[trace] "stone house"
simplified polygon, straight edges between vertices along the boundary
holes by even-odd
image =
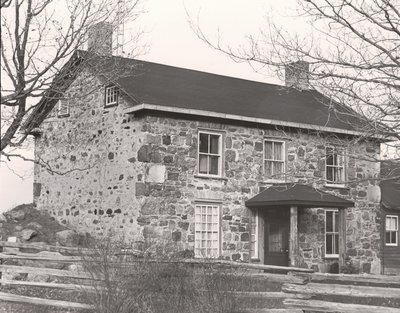
[[[383,178],[380,184],[381,190],[382,220],[385,225],[382,230],[382,265],[384,274],[400,274],[400,256],[399,231],[400,209],[400,162],[392,161],[386,161],[382,163],[381,174]]]
[[[377,138],[367,137],[360,131],[362,120],[355,114],[307,87],[307,64],[303,62],[291,64],[286,73],[286,86],[273,85],[136,60],[77,51],[64,69],[62,97],[49,96],[42,99],[37,108],[38,118],[26,122],[25,127],[35,138],[35,159],[46,166],[35,165],[34,200],[38,208],[48,211],[61,222],[99,236],[106,236],[110,228],[115,235],[122,234],[126,240],[161,240],[174,243],[179,250],[189,250],[197,257],[218,257],[237,261],[308,267],[324,272],[337,272],[339,267],[344,271],[350,266],[360,272],[381,273],[381,224],[379,188],[374,180],[380,173],[380,164],[369,161],[380,156],[380,142]],[[106,79],[106,75],[100,75],[90,66],[76,67],[89,56],[104,63],[104,67],[123,69],[124,74],[115,79]]]

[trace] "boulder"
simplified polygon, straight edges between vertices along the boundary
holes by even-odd
[[[20,234],[20,236],[23,241],[28,241],[37,235],[37,231],[32,229],[28,229],[23,229]]]
[[[4,213],[4,215],[7,219],[15,221],[21,221],[25,219],[26,213],[25,211],[20,209],[21,210],[15,209]]]
[[[71,230],[64,230],[56,233],[56,240],[60,245],[65,246],[77,246],[79,243],[80,236],[75,231]]]

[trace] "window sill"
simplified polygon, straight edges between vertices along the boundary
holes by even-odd
[[[339,259],[339,255],[326,255],[325,254],[324,259],[329,259],[330,260],[335,259]]]
[[[345,189],[349,190],[350,188],[344,184],[326,184],[323,186],[327,188],[338,189]]]
[[[283,184],[288,183],[284,180],[268,179],[264,180],[263,179],[262,183],[267,184]]]
[[[194,175],[194,178],[207,179],[211,180],[215,180],[228,181],[228,178],[215,176],[199,175]]]
[[[390,247],[398,247],[398,244],[391,244],[385,243],[385,246]]]
[[[114,102],[116,103],[112,103],[105,105],[104,106],[105,109],[111,108],[117,106],[118,106],[118,102]]]

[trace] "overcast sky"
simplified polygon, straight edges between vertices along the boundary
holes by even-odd
[[[136,26],[127,24],[125,28],[125,38],[129,39],[129,34],[136,27],[140,27],[146,31],[142,41],[148,45],[148,53],[139,58],[154,62],[242,78],[272,83],[279,83],[278,79],[271,73],[257,73],[247,64],[235,62],[219,52],[212,49],[198,39],[190,28],[187,20],[186,9],[192,17],[200,16],[200,25],[211,37],[216,36],[218,28],[225,42],[235,46],[245,43],[244,38],[247,34],[255,33],[264,25],[267,16],[272,16],[276,19],[281,20],[288,26],[298,28],[298,21],[294,22],[293,13],[296,1],[292,0],[279,1],[269,0],[254,0],[250,1],[236,0],[168,0],[145,0],[142,5],[146,11],[140,18]],[[16,160],[6,165],[0,163],[0,212],[8,209],[18,204],[32,202],[32,194],[33,172],[31,163],[20,160]],[[22,179],[10,171],[9,168],[26,178]],[[33,153],[29,152],[31,158]]]

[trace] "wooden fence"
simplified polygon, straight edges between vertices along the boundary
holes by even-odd
[[[233,262],[221,260],[176,259],[162,262],[187,264],[192,267],[206,266],[235,268],[242,274],[237,276],[237,284],[241,285],[241,280],[246,279],[251,282],[252,288],[235,289],[234,295],[242,305],[237,312],[266,313],[289,313],[313,311],[314,312],[367,312],[400,312],[400,276],[350,275],[320,274],[308,269]],[[94,250],[57,246],[4,242],[0,242],[0,247],[4,248],[0,255],[2,261],[0,265],[1,281],[0,300],[58,307],[63,308],[73,308],[85,310],[92,310],[94,306],[84,303],[40,298],[12,293],[9,289],[15,287],[24,286],[30,288],[48,288],[81,292],[85,291],[90,292],[94,287],[93,281],[102,279],[86,272],[79,266],[84,260],[84,255],[90,255]],[[56,282],[34,281],[28,279],[30,275],[46,275],[62,278]],[[122,253],[137,256],[137,262],[160,262],[160,260],[145,260],[140,257],[140,251],[130,250]],[[18,274],[26,275],[17,280]],[[71,280],[79,280],[79,283],[71,283]],[[75,264],[73,271],[68,265]]]

